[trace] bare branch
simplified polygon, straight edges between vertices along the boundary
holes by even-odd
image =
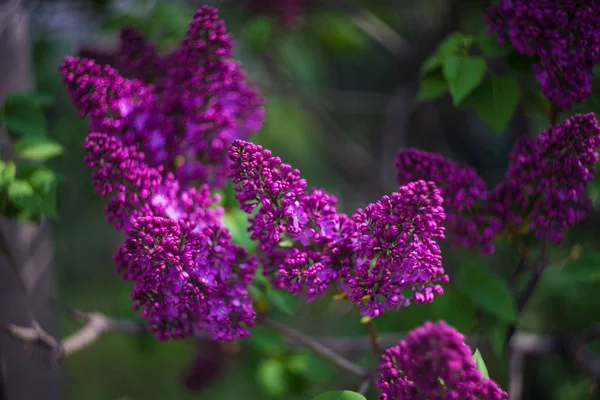
[[[344,370],[360,377],[366,378],[370,375],[367,370],[352,362],[346,359],[337,353],[313,339],[296,330],[281,323],[265,317],[260,317],[259,322],[283,334],[290,339],[302,344],[340,368]]]

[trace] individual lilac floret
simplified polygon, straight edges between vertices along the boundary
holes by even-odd
[[[408,305],[413,301],[419,304],[432,302],[435,295],[441,295],[443,290],[439,283],[449,282],[442,266],[441,251],[435,239],[444,239],[444,229],[441,224],[445,217],[442,205],[443,200],[434,183],[420,180],[400,187],[398,191],[356,212],[352,218],[357,225],[358,239],[355,244],[356,260],[354,270],[350,270],[346,280],[349,298],[361,308],[361,314],[377,317],[387,310]]]
[[[396,161],[397,179],[400,186],[421,179],[434,182],[439,189],[444,202],[443,204],[446,217],[444,224],[452,235],[454,245],[469,248],[478,247],[484,255],[494,252],[493,236],[497,229],[498,222],[494,218],[489,218],[479,211],[487,197],[487,189],[484,181],[473,168],[457,163],[445,158],[440,155],[410,148],[399,151]]]
[[[192,336],[196,330],[206,330],[217,340],[231,340],[250,335],[248,330],[253,324],[256,316],[247,289],[256,268],[255,258],[247,258],[245,250],[231,243],[229,233],[218,226],[210,226],[198,231],[193,223],[178,222],[167,218],[147,216],[134,219],[133,226],[126,234],[126,241],[116,256],[123,267],[123,277],[134,282],[132,297],[135,307],[148,322],[149,329],[159,340],[178,339]]]
[[[573,103],[580,103],[590,97],[593,68],[600,60],[600,1],[596,0],[591,1],[571,0],[558,1],[554,0],[502,0],[498,6],[493,6],[488,10],[489,33],[496,33],[501,44],[510,42],[519,53],[538,58],[539,62],[532,67],[545,95],[560,109],[572,108]]]
[[[377,386],[381,391],[380,400],[446,399],[465,400],[505,400],[509,395],[490,379],[484,378],[477,369],[469,347],[464,341],[464,336],[442,321],[436,323],[428,322],[408,333],[405,339],[400,341],[399,345],[386,350],[382,356],[379,367],[380,373]]]
[[[511,154],[506,179],[491,193],[489,201],[489,212],[499,216],[504,222],[506,231],[527,225],[539,238],[546,238],[556,243],[560,243],[568,229],[583,219],[591,207],[591,201],[586,192],[586,188],[593,178],[596,171],[595,167],[598,157],[596,150],[600,145],[600,128],[593,113],[575,115],[558,124],[547,129],[537,138],[525,137],[519,140]]]

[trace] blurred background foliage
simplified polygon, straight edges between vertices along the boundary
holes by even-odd
[[[193,10],[206,3],[218,7],[236,41],[236,56],[266,97],[267,117],[264,129],[252,138],[300,170],[311,186],[322,187],[340,197],[341,209],[348,213],[396,189],[394,158],[400,148],[412,146],[471,164],[491,186],[503,176],[514,139],[522,133],[537,132],[548,123],[543,104],[536,92],[522,94],[504,121],[488,121],[503,110],[493,110],[477,101],[455,109],[452,99],[433,77],[428,95],[420,88],[421,66],[450,32],[458,31],[477,36],[484,30],[483,12],[490,2],[477,0],[423,0],[302,1],[299,14],[287,15],[286,1],[249,0],[187,1],[41,1],[32,5],[33,52],[37,91],[52,94],[54,101],[44,110],[49,136],[64,146],[64,154],[50,162],[59,177],[58,216],[54,228],[60,304],[88,311],[98,310],[117,317],[138,317],[131,309],[130,286],[115,275],[112,255],[121,238],[105,221],[102,200],[94,196],[81,145],[86,133],[86,122],[77,115],[60,82],[58,66],[63,57],[84,51],[108,54],[115,45],[119,29],[125,25],[138,27],[165,50],[177,43],[185,31]],[[356,389],[360,383],[300,348],[288,346],[280,336],[257,326],[251,338],[239,344],[221,346],[210,342],[155,342],[151,338],[109,333],[94,345],[66,360],[68,391],[73,399],[305,399],[329,389]],[[484,258],[477,253],[443,248],[445,265],[453,280],[445,295],[429,306],[414,306],[379,318],[376,323],[383,334],[402,333],[428,320],[445,319],[464,333],[485,332],[488,340],[480,346],[491,375],[506,389],[508,359],[504,347],[508,325],[518,320],[519,327],[536,332],[576,333],[600,319],[598,227],[599,213],[594,213],[570,235],[566,244],[553,252],[555,262],[546,270],[531,302],[520,317],[516,315],[505,276],[513,270],[518,258],[506,244],[493,256]],[[320,300],[305,305],[285,295],[267,292],[279,319],[314,336],[349,335],[364,343],[365,328],[356,310],[340,301]],[[560,357],[548,356],[527,362],[525,398],[568,400],[592,398],[599,388]],[[243,217],[233,212],[227,221],[239,242],[246,241]],[[350,350],[349,356],[368,367],[376,362],[364,347]],[[590,187],[596,204],[600,203],[600,177]],[[64,335],[76,328],[66,317],[62,324]],[[479,43],[484,53],[497,51],[489,41]],[[586,106],[597,111],[600,99],[597,95]],[[514,59],[511,65],[527,67],[527,60]],[[235,208],[227,194],[225,203]],[[366,397],[376,398],[374,390]]]

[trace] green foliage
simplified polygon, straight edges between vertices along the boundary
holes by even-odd
[[[259,363],[256,372],[256,380],[260,387],[268,394],[273,397],[280,398],[284,396],[288,389],[288,383],[286,377],[286,372],[284,363],[278,359],[270,358],[272,359],[267,359]]]
[[[62,154],[63,152],[63,147],[59,144],[51,140],[43,138],[38,138],[34,139],[26,139],[16,142],[14,147],[15,155],[19,158],[35,161],[46,161]]]
[[[484,55],[491,57],[505,57],[515,50],[511,46],[505,45],[499,45],[495,37],[489,36],[486,32],[482,32],[476,37],[476,41],[477,45]]]
[[[318,38],[324,43],[336,54],[346,54],[355,52],[364,49],[366,45],[366,38],[360,29],[348,18],[338,13],[325,13],[320,15],[316,18],[315,27]]]
[[[430,73],[422,79],[421,78],[419,89],[417,96],[417,101],[422,102],[436,99],[441,97],[448,93],[448,85],[444,77],[440,71],[435,71]]]
[[[515,303],[510,290],[503,278],[474,264],[466,263],[461,266],[456,277],[457,288],[475,304],[491,314],[508,323],[514,323],[517,319],[517,315],[515,307]]]
[[[467,334],[471,332],[473,328],[475,311],[474,305],[470,298],[461,293],[452,286],[448,286],[444,288],[444,294],[436,298],[432,305],[433,314],[440,320],[444,320],[449,324],[453,326],[463,334]]]
[[[465,99],[469,95],[480,85],[486,73],[487,65],[484,59],[478,56],[463,56],[452,54],[445,58],[443,66],[443,73],[448,83],[448,87],[455,106],[460,105]]]
[[[486,366],[482,356],[479,350],[477,349],[476,349],[473,355],[473,359],[479,372],[481,373],[484,378],[489,378],[489,374]]]
[[[2,117],[1,122],[6,125],[7,131],[10,137],[14,139],[25,138],[42,137],[46,135],[46,120],[41,106],[47,105],[51,102],[51,98],[46,95],[31,93],[13,93],[7,97],[3,106]]]
[[[565,265],[562,271],[564,277],[570,281],[588,283],[600,282],[600,252],[594,249],[583,250],[581,255],[570,261]]]
[[[468,104],[472,105],[481,118],[493,129],[498,133],[502,133],[512,118],[518,105],[521,94],[521,90],[515,80],[509,77],[501,77],[489,76],[472,94],[468,100]]]
[[[366,397],[358,393],[352,391],[344,390],[338,390],[336,391],[330,391],[315,397],[311,400],[366,400]]]
[[[256,51],[262,51],[266,50],[273,36],[277,32],[277,27],[272,17],[260,15],[250,18],[246,23],[243,29],[243,34],[251,48]]]

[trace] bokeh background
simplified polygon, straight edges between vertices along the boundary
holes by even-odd
[[[77,115],[61,84],[57,66],[65,55],[84,54],[109,57],[122,26],[134,25],[165,49],[175,45],[184,33],[193,11],[205,3],[218,7],[236,41],[235,55],[266,98],[267,117],[263,130],[252,138],[298,169],[312,186],[325,188],[339,197],[342,211],[350,212],[396,189],[394,159],[400,148],[415,147],[471,164],[491,186],[503,177],[512,145],[519,134],[539,131],[548,121],[520,105],[513,120],[501,136],[493,131],[469,107],[455,109],[449,96],[423,104],[416,101],[420,66],[447,34],[457,30],[478,34],[485,29],[483,14],[490,1],[470,0],[307,0],[127,1],[122,0],[58,1],[45,0],[29,3],[32,60],[37,91],[53,94],[55,101],[46,111],[50,135],[67,148],[65,154],[51,163],[61,176],[58,200],[59,218],[53,225],[58,303],[88,311],[101,311],[116,317],[138,318],[131,309],[130,286],[115,274],[111,256],[122,238],[105,222],[102,200],[94,196],[81,145],[87,132],[86,121]],[[259,326],[250,339],[239,345],[222,346],[209,342],[157,342],[150,338],[111,333],[65,362],[65,386],[71,399],[100,400],[201,399],[306,399],[328,389],[357,389],[359,382]],[[563,275],[561,263],[548,267],[519,325],[532,332],[577,333],[600,318],[599,281]],[[482,327],[492,339],[480,345],[491,375],[506,389],[508,355],[501,350],[502,326],[451,287],[434,305],[412,307],[378,318],[378,327],[386,336],[407,331],[425,321],[443,318],[466,334]],[[370,366],[374,358],[363,344],[366,331],[355,309],[339,302],[319,299],[312,304],[297,304],[283,296],[283,308],[290,307],[292,316],[280,311],[277,318],[314,336],[350,335],[357,338],[355,348],[348,349],[348,357]],[[527,359],[524,398],[568,400],[593,398],[600,389],[559,355]],[[516,266],[517,256],[502,244],[496,255],[484,258],[477,253],[443,247],[445,266],[452,276],[458,267],[468,264],[505,274]],[[590,264],[600,260],[600,250],[596,250],[597,215],[592,215],[569,236],[563,252],[578,244],[585,246]],[[77,327],[68,317],[61,317],[60,332],[67,335]],[[378,398],[373,390],[367,398]]]

